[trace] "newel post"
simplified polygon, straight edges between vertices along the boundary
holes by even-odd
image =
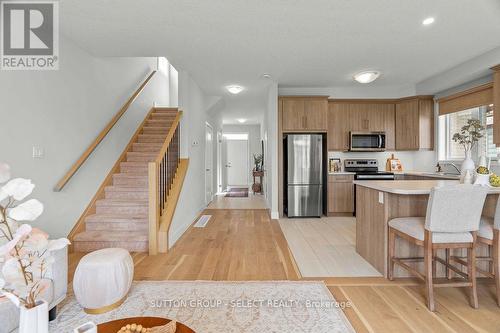
[[[159,222],[159,218],[158,189],[158,166],[156,162],[149,162],[148,165],[148,185],[149,191],[148,198],[148,202],[149,238],[149,255],[156,255],[158,252],[158,240]]]

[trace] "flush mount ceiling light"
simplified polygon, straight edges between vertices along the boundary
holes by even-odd
[[[360,83],[365,84],[370,83],[374,81],[379,77],[381,73],[377,71],[363,71],[365,72],[361,72],[354,75],[354,80],[355,80]]]
[[[238,94],[244,90],[244,88],[240,86],[236,85],[231,85],[226,87],[226,89],[232,94]]]
[[[236,120],[240,123],[245,123],[247,120],[248,119],[241,118]]]
[[[271,79],[272,78],[271,74],[267,73],[265,73],[261,76],[266,79]]]
[[[429,17],[425,19],[422,22],[423,25],[427,25],[426,26],[431,24],[435,22],[435,21],[434,17]]]

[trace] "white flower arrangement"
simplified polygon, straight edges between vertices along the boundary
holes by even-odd
[[[10,169],[8,165],[0,162],[0,184],[7,183],[0,188],[0,264],[1,268],[0,281],[0,296],[5,296],[18,307],[23,306],[29,309],[37,306],[37,299],[48,286],[48,282],[45,277],[48,268],[54,261],[51,252],[61,249],[68,245],[69,241],[65,238],[54,240],[48,240],[48,234],[28,224],[20,224],[19,221],[35,221],[42,213],[44,208],[42,203],[35,199],[31,199],[21,203],[25,198],[31,194],[35,186],[29,179],[18,178],[10,180]]]

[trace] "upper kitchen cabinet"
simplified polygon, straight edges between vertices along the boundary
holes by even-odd
[[[494,106],[493,109],[494,115],[494,119],[499,119],[498,115],[500,112],[500,64],[492,68],[494,72],[493,77],[493,102]],[[493,126],[493,139],[494,143],[497,147],[500,146],[500,121],[494,121]]]
[[[330,100],[328,111],[328,146],[329,150],[345,151],[349,149],[349,132],[386,132],[386,149],[391,150],[395,150],[395,104],[392,102],[386,102],[382,100]]]
[[[430,150],[434,149],[434,103],[432,97],[414,97],[402,99],[396,102],[395,119],[395,127],[396,133],[395,138],[396,142],[396,150]]]
[[[328,102],[328,150],[333,151],[344,151],[348,150],[349,146],[349,120],[350,112],[349,108],[349,104],[344,103],[340,103]]]
[[[327,131],[327,118],[328,100],[326,96],[291,96],[289,97],[280,97],[279,101],[280,105],[282,121],[282,127],[283,131]]]

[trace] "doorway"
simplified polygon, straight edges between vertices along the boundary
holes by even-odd
[[[224,134],[226,145],[226,166],[227,187],[248,187],[249,181],[249,148],[248,133],[241,133],[233,134],[227,133]]]
[[[205,202],[207,206],[212,200],[213,198],[213,129],[207,122],[206,124],[205,147]]]

